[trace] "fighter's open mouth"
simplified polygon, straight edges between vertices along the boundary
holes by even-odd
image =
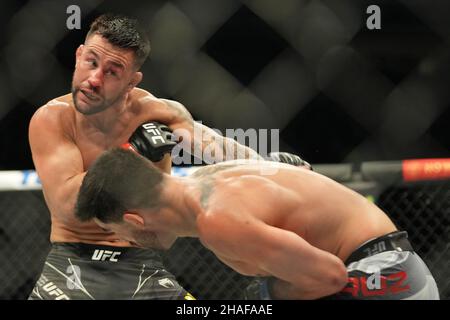
[[[99,99],[95,96],[88,93],[83,90],[80,90],[80,92],[90,100],[97,100]]]

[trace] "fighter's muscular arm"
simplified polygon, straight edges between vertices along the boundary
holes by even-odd
[[[249,266],[254,266],[257,273],[264,276],[268,274],[276,278],[272,290],[273,299],[315,299],[333,294],[341,290],[347,283],[347,271],[342,261],[336,256],[312,246],[301,237],[293,232],[268,225],[262,221],[251,218],[239,222],[239,226],[223,214],[223,218],[210,224],[209,232],[214,233],[214,226],[221,227],[221,232],[203,239],[206,246],[213,250],[218,247],[219,256],[229,257],[233,260],[242,262]],[[225,239],[219,239],[220,235],[224,235]],[[236,208],[239,212],[242,208]]]
[[[259,254],[254,257],[264,271],[265,270],[279,280],[274,282],[272,290],[273,297],[280,299],[315,299],[333,294],[339,291],[346,285],[348,276],[344,263],[337,257],[330,253],[319,249],[311,245],[298,235],[292,232],[264,224],[259,224],[253,232],[254,236],[259,238],[261,244],[264,248],[264,255]]]
[[[210,128],[206,126],[194,121],[188,110],[180,103],[172,100],[160,99],[168,106],[171,111],[172,117],[169,126],[172,130],[179,130],[181,133],[183,128],[187,134],[183,134],[184,145],[189,146],[192,150],[186,150],[192,152],[198,157],[202,157],[194,151],[199,151],[203,152],[207,150],[206,154],[211,155],[211,157],[204,159],[207,163],[215,163],[227,160],[238,159],[262,159],[256,151],[239,143],[232,139],[220,135]]]
[[[62,115],[61,106],[43,106],[34,114],[30,122],[29,129],[29,138],[34,164],[37,172],[41,180],[44,194],[47,204],[52,212],[57,212],[62,216],[68,215],[72,214],[77,194],[83,178],[85,174],[83,168],[83,162],[81,154],[78,148],[63,130],[60,120]]]

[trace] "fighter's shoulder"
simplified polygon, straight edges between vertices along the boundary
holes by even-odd
[[[257,218],[252,214],[248,213],[238,203],[232,208],[229,206],[221,208],[215,205],[209,214],[201,215],[197,217],[197,226],[200,240],[204,246],[210,249],[218,250],[224,255],[230,257],[235,256],[238,252],[234,249],[249,239],[247,238],[252,238],[258,234],[260,226],[264,224],[261,220]]]
[[[180,119],[192,119],[191,115],[184,105],[177,101],[163,98],[159,98],[147,91],[136,87],[133,91],[134,98],[140,111],[145,112],[149,112],[156,113],[160,112],[166,114],[166,117],[170,117],[177,120]]]
[[[132,92],[132,97],[133,101],[134,111],[138,113],[144,113],[150,111],[154,111],[160,109],[164,107],[164,105],[161,100],[149,92],[143,89],[138,88],[134,88]]]
[[[234,217],[229,211],[224,209],[217,206],[212,206],[215,208],[209,209],[205,213],[198,215],[197,220],[197,228],[199,233],[199,237],[201,241],[205,246],[210,247],[214,247],[218,245],[223,244],[223,242],[231,237],[236,230],[235,227],[238,222]]]
[[[37,109],[34,114],[31,121],[35,124],[41,124],[47,127],[51,126],[53,127],[55,126],[62,127],[63,123],[73,121],[75,117],[75,113],[69,99],[66,95],[51,100],[46,103]]]

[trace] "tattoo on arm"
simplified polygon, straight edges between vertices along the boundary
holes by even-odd
[[[239,143],[233,139],[223,136],[215,132],[211,132],[213,129],[202,127],[201,150],[208,150],[207,155],[211,157],[211,159],[205,159],[207,163],[216,163],[224,161],[240,159],[257,159],[261,160],[263,159],[257,152],[250,148],[246,146]]]
[[[214,190],[214,184],[213,179],[212,179],[206,178],[208,179],[201,180],[200,183],[201,195],[200,200],[201,206],[205,209],[207,209],[210,196],[213,194]]]
[[[230,160],[241,159],[263,159],[256,151],[238,142],[231,138],[225,137],[212,129],[195,122],[187,109],[180,103],[172,100],[162,99],[173,110],[175,118],[188,124],[191,128],[193,132],[192,143],[191,147],[194,155],[209,164]],[[200,150],[201,154],[195,154]],[[204,150],[207,150],[206,155]],[[210,159],[204,159],[206,157]],[[201,136],[196,136],[198,134]]]
[[[223,153],[225,156],[225,160],[246,159],[263,160],[263,158],[255,151],[249,147],[245,146],[232,139],[227,137],[223,137]]]

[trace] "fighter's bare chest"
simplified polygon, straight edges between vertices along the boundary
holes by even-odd
[[[126,142],[131,134],[132,133],[119,136],[115,138],[107,137],[102,137],[97,135],[95,138],[84,137],[78,137],[75,142],[79,149],[83,160],[84,168],[86,170],[90,167],[95,160],[105,151],[115,147],[119,147]]]
[[[106,133],[94,128],[84,129],[79,124],[75,123],[71,132],[71,137],[78,148],[83,159],[84,169],[87,170],[98,157],[104,152],[115,147],[119,147],[128,141],[133,132],[140,124],[151,120],[151,115],[143,114],[130,120],[126,125],[116,129],[111,129]]]

